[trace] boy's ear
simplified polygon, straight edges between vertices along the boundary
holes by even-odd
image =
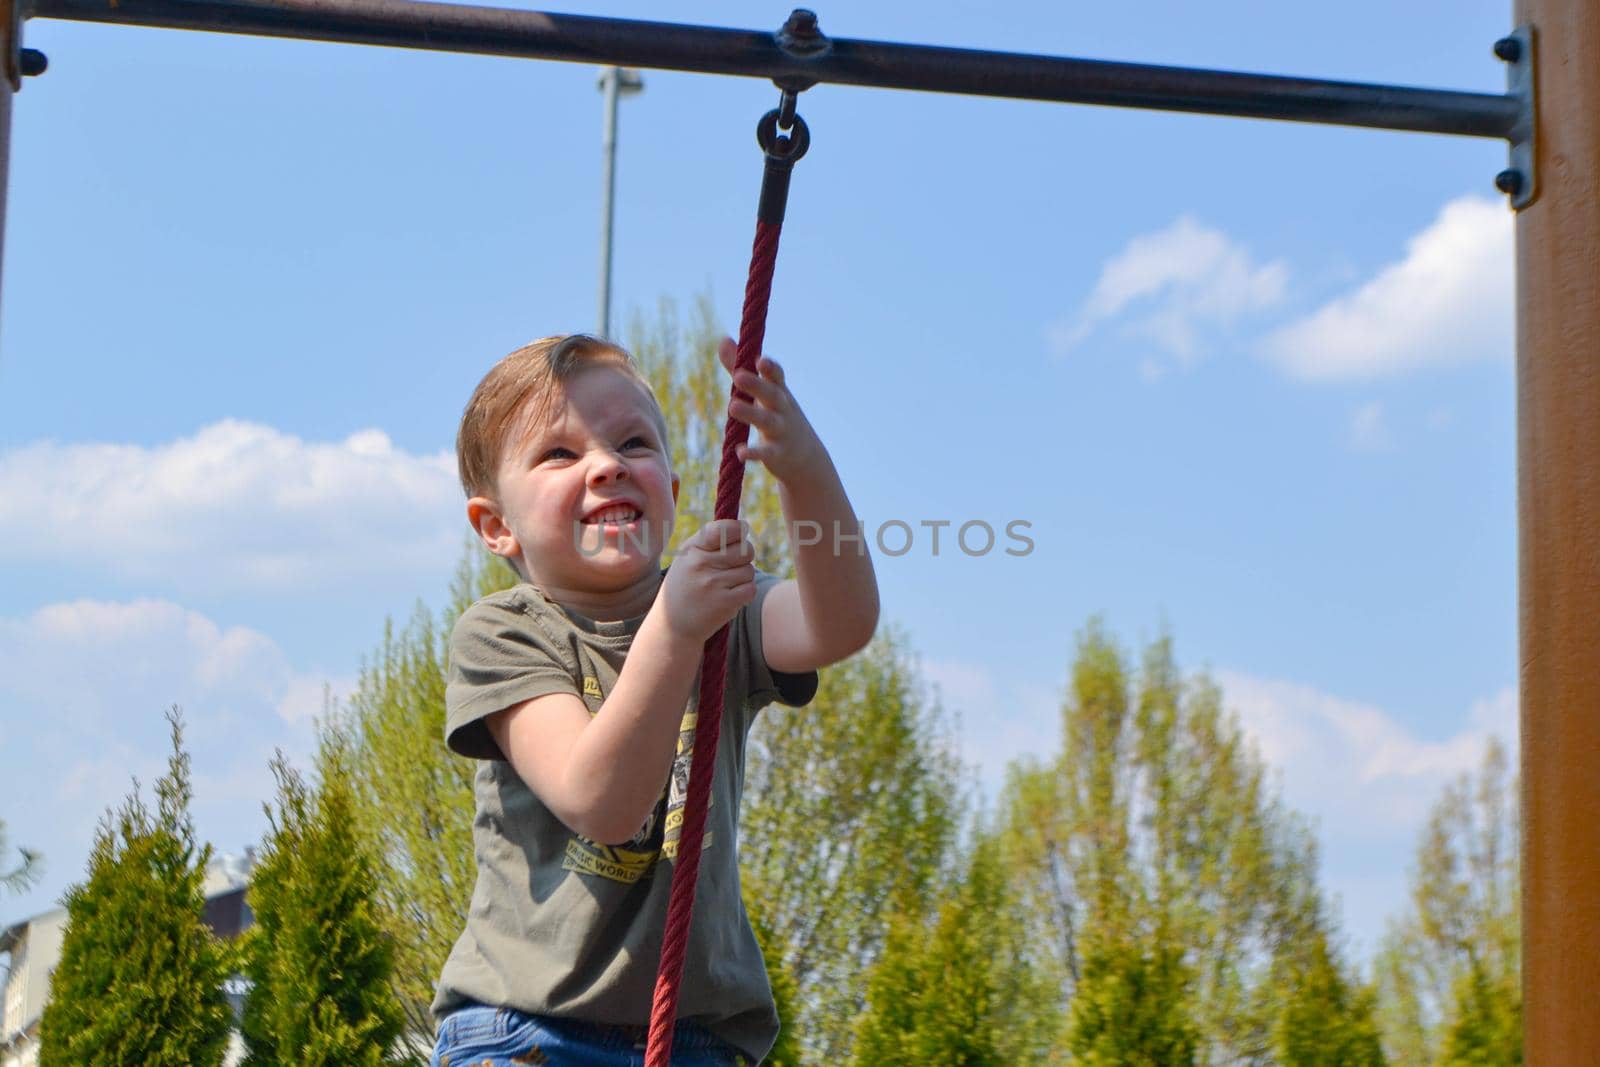
[[[467,501],[467,516],[470,524],[488,550],[497,555],[513,560],[519,555],[520,549],[515,534],[506,523],[497,505],[492,499],[476,495]]]

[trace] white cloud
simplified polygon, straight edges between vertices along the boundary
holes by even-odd
[[[347,695],[351,680],[295,667],[277,642],[249,626],[227,625],[173,602],[148,599],[122,602],[81,600],[50,605],[23,616],[0,618],[0,809],[12,841],[45,852],[45,880],[38,888],[5,902],[7,916],[43,911],[68,883],[80,877],[96,823],[107,808],[121,803],[137,777],[149,799],[151,785],[165,770],[170,746],[163,712],[177,704],[185,716],[185,747],[192,759],[195,825],[201,837],[233,850],[258,838],[262,826],[261,805],[273,795],[267,760],[281,747],[299,767],[309,767],[313,740],[309,716],[321,712],[323,685]]]
[[[1474,702],[1469,712],[1469,721],[1475,731],[1484,736],[1492,734],[1507,742],[1511,750],[1516,750],[1520,732],[1520,709],[1516,687],[1508,686],[1497,693]]]
[[[1255,739],[1264,758],[1282,774],[1285,798],[1291,805],[1349,833],[1387,836],[1403,825],[1407,842],[1448,781],[1479,766],[1489,736],[1498,736],[1513,752],[1516,747],[1516,691],[1511,687],[1474,703],[1464,728],[1440,740],[1421,740],[1381,708],[1340,698],[1300,683],[1259,678],[1235,670],[1214,673],[1228,706],[1239,714],[1243,727]]]
[[[1287,806],[1312,820],[1320,848],[1322,883],[1337,905],[1341,926],[1358,957],[1376,950],[1390,919],[1406,907],[1409,872],[1420,830],[1447,783],[1480,767],[1490,735],[1505,742],[1515,767],[1517,694],[1513,686],[1474,702],[1460,728],[1438,739],[1423,739],[1382,708],[1341,698],[1304,684],[1224,670],[1212,673],[1230,707],[1272,768]]]
[[[1394,375],[1418,368],[1509,357],[1513,347],[1513,218],[1502,204],[1475,197],[1462,197],[1446,205],[1432,224],[1407,242],[1406,257],[1381,269],[1373,278],[1308,315],[1269,334],[1261,345],[1265,355],[1292,375],[1310,381],[1362,380]]]
[[[980,789],[986,797],[993,798],[1004,781],[1006,769],[1012,761],[1024,754],[1050,754],[1058,749],[1060,732],[1059,695],[1045,687],[1018,680],[1001,682],[987,665],[951,660],[923,660],[922,673],[936,689],[942,706],[956,717],[958,756],[977,772]]]
[[[459,554],[462,535],[460,498],[450,454],[414,455],[395,448],[383,432],[367,429],[335,443],[308,442],[263,425],[227,420],[203,428],[195,435],[156,446],[38,442],[0,453],[0,537],[9,560],[57,563],[127,578],[220,588],[302,589],[334,581],[367,579],[401,570],[430,573]]]
[[[1382,451],[1391,446],[1392,440],[1382,403],[1375,400],[1359,407],[1352,415],[1349,428],[1349,443],[1352,448],[1359,451]]]
[[[1058,323],[1051,333],[1057,352],[1067,351],[1104,326],[1119,324],[1123,332],[1153,341],[1164,354],[1186,365],[1204,353],[1207,332],[1232,324],[1242,316],[1271,307],[1283,299],[1289,271],[1282,262],[1257,264],[1246,249],[1223,234],[1185,215],[1164,230],[1136,237],[1104,265],[1094,288],[1076,317]],[[1148,381],[1157,378],[1147,358],[1141,372]]]
[[[335,679],[312,675],[291,677],[274,709],[277,715],[287,723],[296,724],[321,717],[327,709],[329,700],[337,701],[353,692],[357,684],[356,679],[347,677]]]
[[[319,704],[324,678],[297,675],[275,641],[245,626],[223,627],[205,616],[168,601],[143,599],[125,602],[84,600],[48,605],[21,619],[0,618],[0,693],[23,704],[46,704],[71,713],[55,720],[60,725],[95,733],[129,714],[131,702],[141,701],[158,722],[160,710],[174,703],[230,714],[245,709],[291,709],[281,717],[289,723],[299,717],[305,696],[314,690]],[[332,682],[348,691],[348,681]]]

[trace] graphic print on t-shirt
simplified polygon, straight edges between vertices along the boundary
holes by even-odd
[[[665,815],[665,831],[661,851],[668,859],[677,859],[692,762],[694,740],[698,719],[698,713],[692,702],[681,722],[677,750],[667,788]],[[706,829],[702,841],[702,850],[712,846],[712,832]],[[708,811],[714,801],[708,794]]]
[[[698,715],[692,700],[681,720],[676,752],[668,781],[657,803],[638,832],[624,845],[608,846],[576,833],[567,841],[562,868],[627,884],[635,884],[651,870],[659,855],[674,860],[677,855],[692,762],[694,738]],[[712,832],[707,829],[702,840],[702,850],[712,846]]]

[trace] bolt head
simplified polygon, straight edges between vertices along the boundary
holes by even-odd
[[[22,76],[31,77],[43,74],[48,66],[47,56],[42,52],[34,49],[24,48],[19,51],[19,69]]]
[[[1523,185],[1523,176],[1518,169],[1507,169],[1498,173],[1494,180],[1495,187],[1508,196],[1516,196],[1520,191]]]
[[[810,59],[825,54],[831,45],[820,29],[816,14],[808,9],[796,8],[792,12],[781,29],[774,37],[778,46],[789,55],[804,59]]]
[[[1520,59],[1522,49],[1520,41],[1514,37],[1505,37],[1496,41],[1493,47],[1494,54],[1504,62],[1515,62]]]
[[[789,33],[796,36],[814,36],[818,31],[818,18],[814,11],[802,8],[798,8],[793,10],[784,28]]]

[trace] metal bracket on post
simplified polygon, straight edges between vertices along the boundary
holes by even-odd
[[[1507,93],[1521,104],[1519,114],[1508,135],[1510,146],[1510,164],[1494,178],[1496,187],[1509,196],[1512,209],[1520,210],[1532,203],[1538,192],[1535,159],[1536,108],[1535,74],[1536,43],[1533,25],[1522,25],[1494,44],[1494,54],[1507,64]]]
[[[0,73],[10,85],[12,92],[21,91],[23,78],[40,75],[47,69],[48,61],[43,52],[21,47],[23,26],[26,15],[31,13],[24,10],[27,0],[0,0],[0,16],[9,21],[7,45],[0,59]]]

